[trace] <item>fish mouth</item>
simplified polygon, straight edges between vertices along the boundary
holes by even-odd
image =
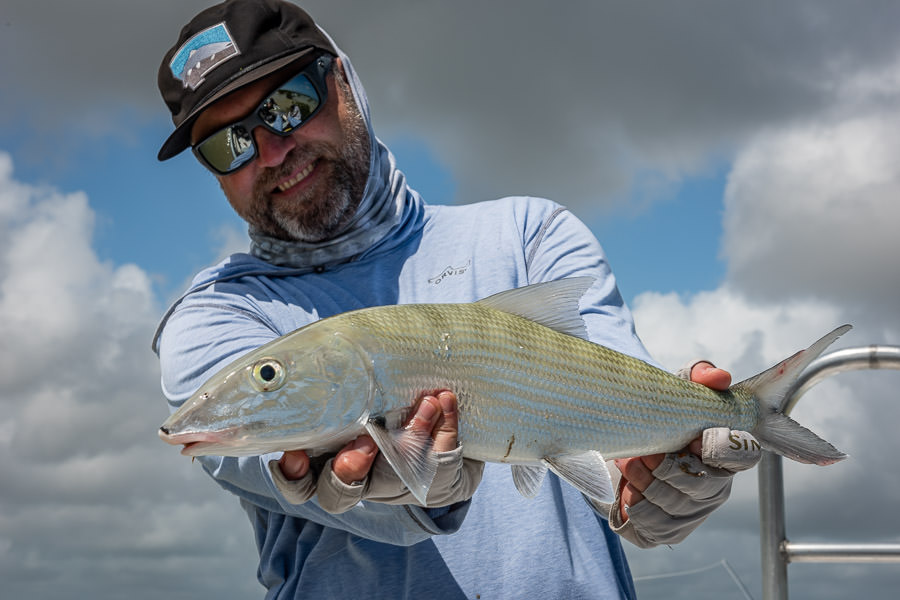
[[[221,447],[228,444],[229,440],[233,438],[236,430],[233,428],[215,432],[194,432],[172,433],[164,426],[159,429],[158,434],[161,440],[172,445],[183,445],[181,452],[182,455],[191,456],[196,456],[205,454],[204,450],[213,447]]]

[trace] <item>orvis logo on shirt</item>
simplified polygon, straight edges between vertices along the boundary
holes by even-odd
[[[463,265],[458,267],[450,266],[446,267],[440,274],[432,278],[428,279],[428,282],[433,285],[439,285],[445,278],[466,273],[471,265],[471,258]]]

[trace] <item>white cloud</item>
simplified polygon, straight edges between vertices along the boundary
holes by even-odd
[[[94,216],[86,196],[15,181],[10,156],[0,152],[0,188],[3,202],[0,217],[0,341],[0,496],[0,578],[9,597],[41,597],[44,584],[52,597],[55,583],[38,584],[36,574],[60,574],[71,597],[140,597],[144,594],[136,584],[152,574],[167,581],[162,587],[179,595],[179,585],[194,579],[192,568],[223,575],[223,593],[236,588],[252,593],[258,590],[252,579],[252,542],[235,500],[218,490],[198,468],[158,441],[154,425],[165,418],[165,407],[158,384],[158,364],[148,345],[160,311],[145,271],[135,265],[116,265],[99,261],[91,245]],[[231,582],[228,577],[240,564],[249,566]],[[160,587],[147,585],[147,597],[157,597]],[[217,532],[232,529],[224,541]]]
[[[706,358],[734,371],[740,378],[749,377],[800,350],[843,322],[840,310],[835,306],[815,301],[760,304],[750,300],[726,285],[714,291],[700,293],[684,299],[675,294],[644,293],[637,297],[633,307],[639,333],[655,357],[672,370],[693,359]]]
[[[896,199],[900,190],[897,137],[900,113],[874,102],[861,102],[856,77],[840,95],[849,102],[790,127],[762,133],[740,148],[729,177],[724,216],[723,253],[728,265],[726,280],[719,289],[692,295],[645,293],[636,298],[634,309],[638,329],[651,352],[671,369],[694,357],[710,358],[742,380],[801,349],[837,325],[850,321],[857,326],[832,348],[896,343],[900,337],[900,315],[896,312],[900,275],[895,258],[900,245],[893,231],[900,220]],[[900,373],[867,371],[828,379],[808,392],[791,415],[851,455],[847,461],[822,469],[784,461],[788,536],[796,542],[897,542],[897,531],[885,531],[882,523],[891,522],[900,488],[890,477],[873,484],[870,474],[893,472],[894,425],[900,417],[895,391]],[[732,500],[721,509],[675,553],[629,551],[638,574],[678,571],[711,563],[710,557],[726,557],[753,591],[760,586],[756,528],[757,492],[755,473],[739,475]],[[896,584],[896,578],[874,568],[834,567],[791,569],[791,586],[811,595],[844,597],[848,585],[872,592]],[[847,515],[848,507],[861,503],[865,508]]]
[[[900,291],[900,240],[895,231],[900,218],[900,170],[896,164],[900,151],[900,110],[851,117],[761,135],[739,153],[728,183],[723,251],[728,261],[729,279],[746,294],[758,298],[815,297],[847,305],[874,306],[884,309],[895,305]]]

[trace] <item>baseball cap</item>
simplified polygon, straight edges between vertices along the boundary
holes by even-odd
[[[228,0],[199,13],[182,29],[177,42],[165,55],[158,72],[158,87],[171,113],[176,128],[163,144],[158,154],[158,160],[168,160],[190,146],[190,128],[201,111],[223,96],[278,70],[324,52],[337,55],[335,48],[307,13],[294,4],[279,0]]]

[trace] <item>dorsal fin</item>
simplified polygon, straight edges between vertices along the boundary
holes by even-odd
[[[534,284],[502,292],[478,301],[478,303],[494,309],[523,317],[562,333],[575,336],[587,340],[587,331],[579,310],[579,300],[595,281],[593,277],[575,277],[553,281]]]

